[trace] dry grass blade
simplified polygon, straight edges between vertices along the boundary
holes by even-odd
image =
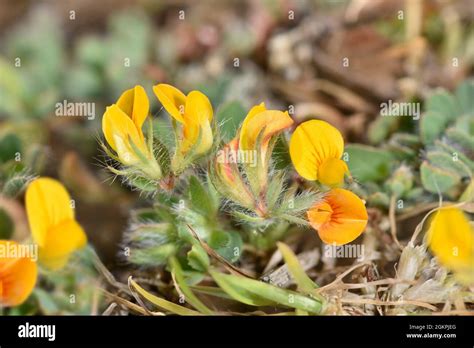
[[[429,309],[433,311],[438,311],[438,308],[428,303],[420,301],[411,301],[407,300],[395,301],[384,301],[380,300],[362,299],[351,299],[343,298],[339,301],[343,303],[354,304],[367,304],[385,306],[407,306],[409,305],[421,307]]]
[[[342,282],[343,278],[345,277],[353,271],[358,268],[362,267],[371,263],[369,260],[365,262],[354,265],[340,275],[332,282],[315,290],[316,293],[319,293],[327,291],[337,286],[338,283]]]
[[[229,262],[220,255],[213,250],[206,242],[201,239],[192,227],[188,224],[187,225],[195,239],[197,239],[201,245],[208,254],[208,255],[212,257],[218,261],[230,272],[237,275],[245,276],[245,277],[254,279],[251,275],[236,267]]]

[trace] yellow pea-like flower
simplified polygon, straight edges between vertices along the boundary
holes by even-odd
[[[27,188],[25,200],[27,213],[32,236],[39,249],[39,261],[48,268],[54,270],[64,267],[72,253],[86,245],[87,239],[85,232],[75,219],[74,209],[71,206],[71,199],[68,193],[62,184],[56,180],[49,178],[39,178],[31,182]]]
[[[215,168],[215,172],[220,180],[220,189],[226,191],[234,200],[239,202],[242,205],[246,207],[253,207],[254,203],[254,199],[252,194],[249,190],[243,180],[242,175],[236,162],[229,162],[224,158],[218,157],[214,163]],[[239,139],[236,137],[224,146],[222,150],[224,155],[230,153],[237,153],[239,146]]]
[[[344,189],[336,188],[329,191],[321,202],[316,203],[307,213],[308,219],[312,227],[316,229],[321,239],[328,244],[342,245],[350,242],[357,238],[364,230],[367,224],[368,216],[366,208],[363,201],[356,195],[350,191]]]
[[[254,106],[249,112],[243,122],[241,127],[239,141],[239,150],[256,150],[258,145],[262,161],[266,159],[269,143],[272,137],[278,133],[289,127],[293,124],[293,120],[286,111],[284,112],[277,110],[267,110],[263,102],[261,104]]]
[[[12,257],[3,254],[0,258],[0,305],[5,307],[16,306],[24,302],[32,292],[36,283],[37,275],[37,264],[33,259],[20,255]],[[12,248],[18,248],[20,245],[14,241],[0,240],[0,248],[6,250]]]
[[[344,147],[344,141],[340,132],[334,127],[325,121],[317,120],[310,120],[299,125],[295,130],[291,138],[290,145],[290,155],[294,166],[297,172],[303,177],[308,180],[317,180],[323,184],[333,187],[342,184],[345,175],[349,170],[345,162],[340,159],[343,153]]]
[[[427,232],[427,243],[430,249],[438,259],[440,264],[453,271],[456,277],[461,283],[468,284],[474,284],[474,229],[470,224],[466,216],[460,209],[453,207],[442,208],[435,212]]]
[[[118,100],[117,103],[107,107],[102,119],[102,128],[106,141],[117,154],[121,162],[126,165],[132,165],[140,162],[140,157],[137,153],[136,148],[144,158],[151,158],[142,130],[142,126],[148,115],[149,111],[149,101],[143,86],[136,86],[124,92]]]
[[[168,84],[159,84],[153,87],[153,91],[163,106],[174,119],[182,125],[182,132],[180,150],[182,154],[187,154],[192,148],[195,155],[201,155],[205,153],[212,147],[213,141],[213,137],[211,123],[213,116],[213,108],[208,98],[202,93],[198,91],[191,91],[187,96],[178,89]]]

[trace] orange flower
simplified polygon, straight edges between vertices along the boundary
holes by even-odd
[[[325,243],[339,245],[347,244],[357,238],[364,230],[367,224],[368,216],[364,203],[358,196],[348,190],[336,188],[329,191],[323,200],[314,205],[307,213],[308,219],[312,227],[317,230],[320,237]]]
[[[0,240],[0,247],[3,251],[0,256],[0,306],[15,306],[20,304],[26,300],[31,293],[35,285],[37,276],[37,264],[30,258],[17,255],[13,252],[9,256],[7,250],[15,249],[19,251],[19,244],[13,241]]]

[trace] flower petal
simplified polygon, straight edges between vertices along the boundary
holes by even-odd
[[[211,103],[206,95],[198,91],[191,91],[186,98],[184,118],[185,122],[195,122],[200,124],[206,120],[210,122],[213,117],[213,109]]]
[[[318,180],[318,170],[321,164],[326,160],[330,158],[339,159],[342,155],[344,147],[344,142],[341,133],[334,127],[328,123],[320,120],[310,120],[299,125],[294,131],[290,141],[290,155],[294,166],[296,170],[300,175],[308,180]]]
[[[111,148],[117,151],[118,147],[116,143],[116,137],[122,139],[123,143],[128,144],[131,139],[144,155],[148,153],[147,147],[144,141],[132,120],[115,104],[108,106],[102,120],[102,126],[104,135]]]
[[[31,232],[34,240],[40,247],[44,246],[46,242],[49,229],[65,220],[74,219],[74,212],[71,206],[69,194],[61,183],[51,178],[39,178],[30,183],[26,192],[25,203]]]
[[[211,148],[213,141],[213,136],[210,122],[213,116],[213,111],[212,106],[209,100],[205,95],[198,91],[193,91],[188,94],[186,100],[185,113],[183,116],[184,122],[183,135],[184,139],[181,148],[182,152],[187,152],[191,147],[195,145],[196,141],[200,138],[200,143],[196,149],[196,154],[202,154],[206,152]]]
[[[52,270],[56,270],[62,268],[67,262],[71,254],[77,250],[83,248],[87,242],[87,237],[81,226],[75,221],[75,220],[71,219],[69,220],[65,220],[50,229],[47,236],[46,242],[44,247],[40,248],[39,257],[42,264]]]
[[[330,158],[321,163],[318,170],[318,178],[321,183],[325,185],[333,187],[338,186],[344,181],[344,176],[349,170],[346,163],[340,159],[334,158]]]
[[[170,85],[166,84],[159,84],[153,87],[153,91],[163,106],[171,116],[181,123],[185,123],[183,116],[186,103],[186,97],[181,91],[174,87]]]
[[[136,126],[137,130],[141,133],[141,129],[144,122],[148,115],[149,111],[149,101],[145,91],[143,87],[138,85],[133,88],[126,91],[121,95],[116,104],[123,112],[131,118]]]
[[[20,257],[16,258],[0,258],[0,306],[15,306],[24,302],[32,292],[37,280],[37,266],[33,259],[26,257]],[[19,244],[13,241],[0,240],[0,246],[3,248],[9,248],[13,246],[18,246]]]
[[[308,219],[312,227],[317,230],[320,237],[325,243],[339,245],[346,244],[357,238],[364,230],[367,224],[368,216],[364,203],[356,194],[344,189],[333,189],[328,192],[323,201],[316,204],[307,212]]]
[[[266,110],[259,112],[257,112],[265,108],[263,104],[253,107],[248,114],[241,127],[239,146],[241,150],[254,150],[257,145],[258,138],[261,137],[261,150],[264,155],[268,144],[272,136],[273,136],[292,125],[293,121],[286,111],[284,112],[276,110]]]
[[[474,266],[474,230],[471,226],[466,216],[459,208],[447,207],[437,211],[432,219],[427,235],[427,241],[430,248],[441,264],[459,274],[466,274],[471,273],[471,277],[463,277],[466,282],[474,282],[474,272],[472,271]]]
[[[246,128],[248,123],[258,114],[262,112],[267,110],[265,105],[263,102],[258,105],[253,106],[248,113],[244,120],[242,124],[242,128]]]

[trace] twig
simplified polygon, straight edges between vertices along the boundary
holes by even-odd
[[[117,306],[117,303],[113,302],[106,308],[106,309],[102,314],[102,316],[110,316],[113,312]]]
[[[391,284],[405,283],[411,285],[416,284],[416,281],[412,281],[408,280],[391,278],[385,278],[387,279],[383,279],[364,283],[342,283],[335,288],[340,289],[355,289],[364,288],[369,286],[373,286]]]
[[[130,292],[135,299],[144,310],[146,312],[146,316],[147,315],[153,316],[154,315],[146,306],[143,302],[142,300],[134,290],[131,284],[132,277],[131,275],[128,279],[128,285]]]
[[[225,259],[213,250],[206,242],[201,239],[192,227],[188,224],[187,225],[187,226],[190,230],[193,236],[198,240],[201,245],[209,255],[221,263],[222,263],[225,268],[231,273],[247,277],[248,278],[254,279],[252,276],[242,270],[241,270],[230,263]]]
[[[347,276],[349,274],[356,269],[369,264],[372,262],[368,261],[365,261],[365,262],[358,264],[354,265],[340,275],[332,282],[326,285],[315,290],[318,294],[324,291],[327,291],[327,289],[333,288],[337,283],[342,282],[343,278]]]
[[[439,309],[438,308],[428,303],[419,301],[411,301],[407,300],[399,301],[383,301],[379,300],[361,299],[345,299],[343,298],[339,300],[343,303],[356,304],[370,304],[375,305],[392,306],[396,306],[413,305],[415,306],[427,308],[433,311],[437,311]]]
[[[397,245],[400,249],[403,249],[397,237],[397,233],[396,218],[395,214],[396,202],[396,196],[392,195],[390,199],[389,214],[390,227],[391,235],[393,240]]]
[[[460,208],[464,206],[464,205],[468,205],[469,207],[469,203],[465,202],[457,203],[458,204],[445,203],[439,202],[441,203],[438,203],[436,208],[430,210],[424,217],[420,223],[416,227],[412,237],[410,243],[415,244],[416,239],[421,231],[425,222],[432,213],[444,207],[449,206]]]
[[[152,315],[157,316],[161,316],[165,314],[161,312],[147,312],[144,308],[125,299],[109,292],[105,290],[103,290],[106,297],[108,297],[119,304],[132,310],[133,311],[142,315],[148,315],[148,313],[152,313]]]
[[[396,217],[397,221],[402,221],[416,216],[432,209],[438,207],[439,204],[437,202],[434,202],[426,204],[419,206],[418,206],[406,212],[401,214]]]
[[[94,249],[90,248],[92,255],[94,264],[99,273],[102,275],[109,284],[123,291],[128,294],[131,294],[128,287],[124,284],[117,281],[113,275],[106,267],[102,262],[96,253]]]

